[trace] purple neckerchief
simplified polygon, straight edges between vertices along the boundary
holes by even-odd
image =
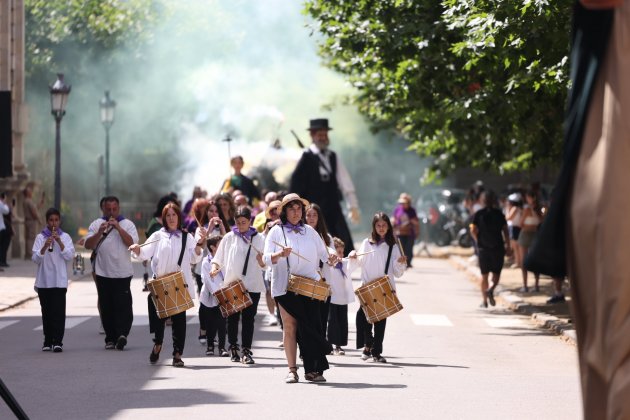
[[[378,246],[384,243],[385,243],[385,239],[380,239],[376,242],[376,246]]]
[[[300,222],[296,225],[293,224],[289,222],[285,222],[282,226],[290,232],[299,233],[297,234],[302,234],[305,232],[305,228],[303,222]]]
[[[334,268],[339,269],[345,279],[346,275],[345,272],[343,270],[343,264],[341,261],[337,263]]]
[[[173,231],[168,230],[165,228],[160,229],[164,232],[169,234],[169,239],[170,239],[174,236],[179,238],[182,232],[180,229],[177,229]]]
[[[252,236],[258,231],[255,228],[251,227],[244,233],[241,233],[236,226],[232,226],[231,230],[237,237],[241,237],[245,242],[249,244],[251,241]]]
[[[115,218],[115,220],[117,220],[119,222],[125,219],[125,217],[121,215],[120,215]],[[105,221],[109,221],[110,219],[109,217],[103,216],[100,218]]]
[[[41,233],[45,238],[49,238],[51,235],[52,237],[52,232],[50,231],[48,227],[44,228]],[[56,228],[56,233],[57,231],[58,236],[60,236],[64,233],[60,228]]]

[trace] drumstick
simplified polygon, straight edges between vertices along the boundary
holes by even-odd
[[[152,241],[143,243],[143,244],[137,246],[142,247],[143,247],[150,244],[157,242],[158,242],[162,239],[161,238],[157,238],[159,239],[156,239]]]
[[[370,250],[372,251],[362,252],[364,253],[359,253],[355,254],[355,257],[357,257],[373,253],[374,252],[376,251],[374,250]]]
[[[403,257],[406,257],[404,252],[400,241],[398,236],[396,236],[396,241],[400,252]]]
[[[295,251],[291,250],[291,253],[297,256],[298,257],[303,259],[307,261],[307,262],[311,262],[309,260],[301,255]],[[284,249],[289,248],[277,242],[272,240],[272,242],[278,246],[279,246]]]

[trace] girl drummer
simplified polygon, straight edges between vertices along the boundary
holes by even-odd
[[[407,263],[406,257],[402,255],[400,250],[396,243],[391,222],[388,216],[382,212],[378,212],[373,216],[371,237],[364,240],[358,252],[352,250],[348,257],[356,261],[356,266],[361,267],[361,282],[363,286],[386,275],[389,279],[392,289],[395,290],[395,278],[401,277],[406,269]],[[386,324],[386,319],[374,323],[374,336],[372,336],[372,324],[368,323],[363,311],[360,307],[356,316],[357,348],[364,347],[362,357],[363,361],[372,358],[374,362],[387,363],[386,359],[382,357],[383,343]]]
[[[203,329],[207,335],[207,342],[206,355],[211,356],[215,354],[214,350],[215,336],[218,335],[218,351],[220,356],[226,357],[230,354],[225,350],[226,328],[226,321],[221,314],[217,298],[212,294],[223,286],[224,274],[221,270],[213,277],[209,274],[212,270],[212,261],[222,239],[222,235],[212,235],[207,241],[208,255],[203,260],[201,267],[201,274],[203,284],[200,295],[200,321]]]
[[[195,284],[192,276],[191,265],[200,262],[203,257],[202,250],[206,240],[206,230],[202,228],[200,232],[200,241],[196,243],[193,236],[181,230],[182,222],[181,210],[175,203],[169,203],[163,208],[162,217],[164,227],[150,236],[146,241],[147,245],[142,247],[136,243],[129,247],[134,257],[142,261],[151,259],[151,265],[153,273],[157,278],[173,273],[181,271],[186,282],[189,293],[192,297]],[[176,367],[183,367],[184,363],[181,358],[184,349],[186,334],[186,311],[170,316],[172,323],[173,355],[172,365]],[[163,342],[165,323],[165,319],[159,319],[151,297],[149,295],[149,313],[150,331],[155,334],[153,341],[154,345],[149,358],[150,363],[154,364],[158,361]],[[183,246],[184,248],[181,266],[177,265]]]
[[[240,279],[249,293],[253,304],[241,311],[229,316],[227,320],[228,326],[228,340],[230,344],[231,361],[246,364],[255,364],[251,351],[254,328],[254,321],[260,296],[265,290],[262,271],[265,267],[262,256],[262,251],[264,247],[264,240],[251,225],[251,212],[248,207],[240,207],[235,213],[235,225],[223,238],[212,261],[213,270],[210,274],[214,276],[223,268],[225,276],[224,285],[228,285]],[[242,314],[242,323],[241,340],[243,348],[239,357],[238,332],[239,323]]]
[[[272,267],[272,295],[279,307],[283,325],[283,340],[285,353],[289,369],[285,382],[294,384],[299,380],[296,363],[297,345],[299,344],[305,372],[305,379],[314,382],[326,382],[322,373],[330,367],[325,356],[333,349],[325,339],[320,318],[319,301],[294,293],[287,293],[289,276],[302,277],[317,281],[321,278],[318,273],[320,260],[335,265],[339,259],[334,255],[329,255],[322,239],[314,229],[304,223],[305,208],[309,203],[294,193],[284,196],[280,209],[280,217],[282,224],[274,226],[266,237],[264,257],[266,263]],[[299,343],[296,338],[299,334]]]

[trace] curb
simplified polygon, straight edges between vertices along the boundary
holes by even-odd
[[[549,330],[560,336],[566,342],[573,345],[577,345],[575,329],[572,324],[555,316],[541,312],[539,308],[534,305],[528,303],[512,292],[503,289],[499,285],[495,294],[495,298],[498,304],[514,312],[530,316],[530,321],[540,328]],[[450,255],[449,260],[459,269],[465,271],[469,278],[477,282],[481,281],[481,276],[478,268],[471,265],[464,259],[458,256]]]

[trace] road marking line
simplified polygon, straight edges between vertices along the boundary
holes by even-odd
[[[92,318],[93,317],[67,317],[65,323],[65,330],[70,329]],[[43,325],[41,325],[37,327],[33,330],[38,331],[43,330]]]
[[[522,319],[514,318],[483,318],[486,323],[491,327],[496,328],[500,328],[521,327],[527,325]]]
[[[412,321],[415,325],[426,326],[443,326],[452,327],[453,324],[446,315],[432,314],[410,314]]]
[[[18,320],[12,320],[10,321],[0,321],[0,330],[11,325],[16,323],[20,321]]]

